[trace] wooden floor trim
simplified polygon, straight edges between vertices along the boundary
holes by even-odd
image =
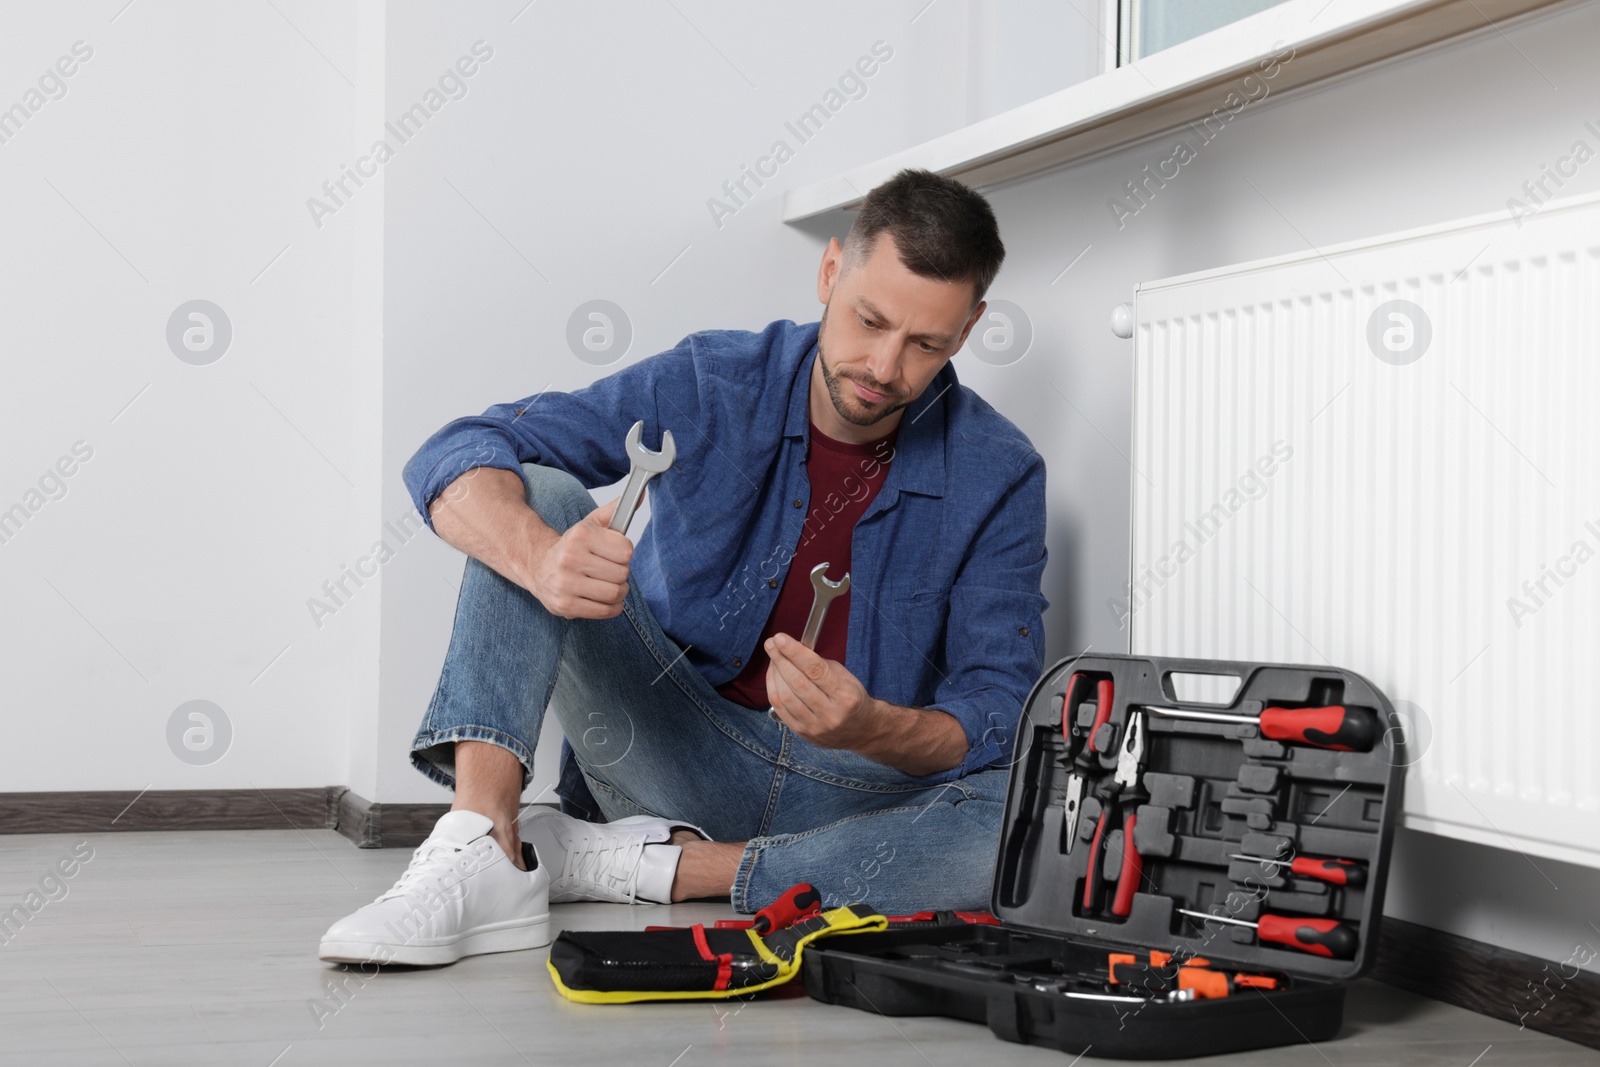
[[[335,828],[361,848],[413,848],[426,838],[433,825],[450,808],[449,804],[401,804],[372,802],[348,790],[343,790],[336,806]]]
[[[1600,1014],[1593,1009],[1600,1000],[1600,975],[1578,968],[1595,958],[1596,948],[1587,941],[1576,946],[1565,961],[1550,961],[1397,919],[1385,918],[1382,922],[1378,960],[1371,978],[1418,994],[1594,1048],[1600,1048]]]
[[[113,833],[125,830],[336,830],[362,848],[416,848],[450,805],[378,805],[341,785],[315,785],[306,789],[188,789],[104,790],[100,792],[0,793],[0,833]]]
[[[421,842],[439,817],[449,809],[449,804],[375,804],[341,786],[287,789],[169,790],[0,793],[0,833],[88,833],[92,832],[331,828],[365,848],[412,848]]]
[[[173,790],[0,793],[0,833],[76,833],[165,830],[200,830],[320,828],[332,827],[336,802],[342,787],[313,787],[288,789]]]

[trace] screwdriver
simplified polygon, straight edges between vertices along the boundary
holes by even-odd
[[[1272,859],[1241,854],[1232,854],[1229,858],[1265,864],[1288,865],[1293,874],[1335,884],[1356,887],[1364,885],[1366,880],[1366,869],[1354,861],[1343,859],[1296,856],[1292,860]]]
[[[1349,925],[1334,919],[1269,915],[1262,915],[1258,922],[1253,922],[1184,909],[1177,909],[1180,913],[1205,920],[1245,926],[1256,929],[1260,942],[1286,945],[1308,953],[1330,958],[1353,959],[1358,946],[1357,934]]]
[[[1266,707],[1258,717],[1215,712],[1147,706],[1149,712],[1168,717],[1235,724],[1256,722],[1263,736],[1273,740],[1288,741],[1338,751],[1371,751],[1377,738],[1377,723],[1371,712],[1366,709],[1334,705],[1314,708]]]
[[[821,896],[810,883],[799,883],[789,889],[776,901],[756,913],[750,927],[756,933],[762,935],[790,927],[800,920],[819,914],[821,910]]]

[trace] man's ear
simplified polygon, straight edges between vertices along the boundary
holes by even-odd
[[[820,263],[817,281],[817,292],[819,301],[826,306],[831,298],[833,289],[843,269],[843,250],[838,238],[832,238],[825,249]]]
[[[957,352],[963,347],[968,336],[975,325],[982,317],[987,307],[986,301],[980,301],[963,329],[959,342],[954,347]]]

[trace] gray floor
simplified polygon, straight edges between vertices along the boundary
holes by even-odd
[[[233,1064],[286,1067],[310,1064],[502,1064],[625,1063],[661,1067],[722,1063],[959,1065],[987,1061],[1065,1065],[1072,1061],[1056,1052],[1001,1043],[981,1027],[942,1019],[896,1019],[814,1003],[802,996],[758,1001],[590,1007],[570,1004],[555,994],[541,951],[477,957],[448,968],[385,973],[355,986],[338,1011],[319,1020],[307,1003],[325,999],[324,981],[346,975],[315,960],[315,942],[329,922],[390,886],[406,859],[406,852],[358,850],[331,831],[0,836],[0,912],[19,902],[80,841],[88,840],[94,857],[64,883],[44,886],[55,897],[0,952],[0,1065]],[[1312,1051],[1303,1047],[1191,1062],[1241,1064],[1436,1064],[1456,1066],[1600,1064],[1600,1053],[1373,983],[1353,988],[1342,1035]],[[635,908],[607,905],[562,905],[553,909],[557,923],[570,928],[619,929],[713,919],[728,913],[713,905]]]

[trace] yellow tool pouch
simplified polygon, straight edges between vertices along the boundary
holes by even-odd
[[[548,967],[557,988],[564,997],[580,1003],[601,1004],[659,1000],[732,998],[789,982],[799,971],[805,947],[818,938],[886,929],[887,918],[842,907],[803,917],[792,924],[763,935],[754,929],[707,929],[703,924],[687,928],[613,932],[565,931],[553,942]]]

